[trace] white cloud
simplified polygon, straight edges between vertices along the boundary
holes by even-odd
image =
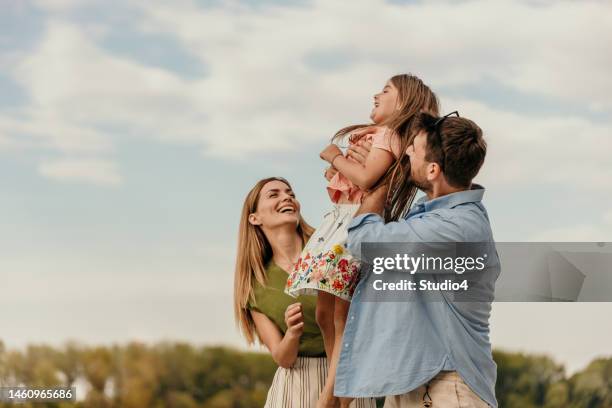
[[[611,193],[602,187],[608,185],[612,177],[612,169],[609,158],[609,153],[612,149],[612,140],[607,126],[600,125],[580,117],[562,116],[550,116],[542,117],[522,115],[491,108],[481,103],[467,100],[449,98],[444,101],[449,110],[458,109],[461,115],[472,119],[482,128],[488,144],[487,157],[480,176],[485,184],[509,185],[549,185],[571,189],[596,191]]]
[[[65,152],[103,152],[112,149],[109,135],[97,130],[92,127],[75,124],[56,112],[52,109],[28,108],[16,115],[0,115],[0,136],[5,140],[4,147],[15,149],[33,148],[59,150]]]
[[[307,143],[325,143],[338,127],[367,120],[373,94],[393,73],[410,71],[418,74],[435,89],[447,85],[467,85],[486,77],[521,91],[578,103],[604,114],[611,112],[612,79],[607,73],[612,61],[610,53],[612,5],[601,2],[553,2],[536,6],[528,2],[476,1],[447,4],[436,2],[405,6],[376,2],[351,4],[325,0],[303,7],[281,6],[252,8],[231,1],[220,7],[201,8],[191,1],[131,3],[129,7],[140,7],[144,17],[134,20],[134,29],[172,36],[206,67],[207,76],[190,80],[170,71],[138,63],[112,54],[95,43],[105,30],[92,31],[77,21],[50,19],[39,45],[28,55],[11,64],[10,74],[24,87],[32,102],[18,114],[0,114],[0,131],[4,146],[31,145],[69,152],[103,152],[112,149],[118,137],[136,137],[193,145],[207,155],[223,157],[248,157],[255,152],[299,150]],[[611,176],[600,149],[588,145],[602,142],[607,127],[578,116],[538,118],[496,110],[469,100],[461,104],[473,107],[474,116],[491,137],[491,155],[500,179],[512,183],[535,179],[553,183],[580,182],[584,176],[591,187]],[[335,52],[349,63],[336,69],[320,69],[307,62],[313,54],[322,53],[332,59]],[[73,1],[60,1],[54,6],[74,7]]]
[[[605,213],[604,214],[603,219],[605,223],[611,226],[612,226],[612,210],[610,210]]]
[[[215,140],[211,142],[214,152],[222,154],[238,150],[265,149],[279,143],[285,148],[288,135],[297,142],[303,139],[322,141],[331,131],[355,118],[366,118],[371,95],[389,75],[395,72],[410,71],[417,73],[435,88],[445,85],[466,85],[487,77],[524,92],[551,97],[609,112],[612,108],[612,79],[607,72],[612,58],[606,50],[612,46],[611,5],[600,2],[560,2],[535,5],[522,2],[474,1],[451,5],[434,2],[408,7],[375,2],[353,4],[347,8],[343,2],[317,1],[310,7],[276,7],[254,11],[232,3],[224,8],[202,9],[189,2],[170,5],[162,2],[150,3],[142,10],[150,17],[141,24],[143,29],[162,32],[178,37],[188,49],[208,66],[211,76],[202,82],[201,105],[211,112],[212,122],[204,124],[206,129],[228,135],[233,142]],[[353,60],[344,70],[320,71],[306,65],[303,59],[313,51],[334,51]],[[538,139],[540,129],[525,128],[525,138]]]
[[[40,174],[48,178],[64,182],[83,182],[109,186],[115,186],[120,184],[122,180],[118,170],[117,165],[113,162],[97,159],[61,159],[63,160],[50,161],[41,163],[39,167]]]
[[[577,225],[564,227],[554,228],[537,233],[528,238],[527,241],[544,242],[608,242],[612,241],[612,229],[604,225],[579,224]]]
[[[52,11],[65,11],[73,9],[77,7],[82,7],[88,3],[93,3],[93,0],[35,0],[35,4],[39,7]]]
[[[199,114],[191,96],[190,83],[169,72],[157,68],[144,66],[109,54],[94,45],[76,25],[55,21],[48,23],[46,34],[36,50],[18,64],[14,71],[14,76],[28,92],[31,99],[31,111],[56,119],[59,123],[77,126],[80,130],[101,126],[122,126],[128,134],[145,135],[155,138],[170,135],[175,140],[198,137],[191,131],[187,131],[179,124],[186,116]],[[51,127],[46,134],[64,138],[62,131]],[[24,119],[39,123],[37,117],[32,114]]]
[[[572,222],[577,222],[577,219],[567,219],[567,226],[560,226],[555,228],[551,228],[535,233],[528,237],[527,241],[546,242],[612,242],[612,211],[604,212],[599,222],[591,223],[580,222],[576,224],[572,224]]]

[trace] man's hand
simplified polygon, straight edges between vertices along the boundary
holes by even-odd
[[[370,142],[361,141],[357,144],[349,147],[348,152],[348,156],[351,157],[364,166],[369,153],[372,147],[372,143]]]
[[[361,165],[365,165],[366,160],[372,146],[371,142],[365,142],[361,141],[358,145],[351,146],[348,150],[348,156],[353,158],[355,160]],[[328,181],[332,179],[338,171],[332,166],[330,166],[325,169],[324,176]]]
[[[355,215],[356,216],[361,214],[372,213],[378,214],[382,216],[386,200],[388,189],[386,185],[383,185],[372,191],[366,193],[362,199],[361,205]]]
[[[320,154],[320,158],[332,164],[333,159],[337,157],[338,155],[342,155],[342,152],[338,146],[334,144],[329,144]]]
[[[350,137],[349,139],[351,143],[355,143],[364,137],[366,134],[373,133],[377,130],[377,126],[373,125],[371,126],[367,126],[356,130],[352,132]]]

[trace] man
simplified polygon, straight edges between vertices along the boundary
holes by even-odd
[[[492,358],[489,336],[489,321],[494,285],[484,286],[489,293],[488,301],[456,303],[448,301],[426,302],[363,302],[363,290],[371,286],[377,275],[365,274],[357,287],[349,312],[335,386],[335,395],[341,397],[375,397],[386,396],[385,407],[431,407],[440,408],[497,406],[495,395],[496,365]],[[427,195],[416,203],[405,219],[385,224],[381,216],[386,195],[385,189],[381,188],[366,196],[349,228],[348,247],[353,254],[360,254],[362,242],[482,242],[494,244],[487,212],[481,201],[485,190],[472,182],[484,162],[486,147],[481,130],[472,120],[456,117],[437,118],[422,113],[414,130],[417,135],[407,153],[410,157],[412,182]],[[494,250],[488,264],[500,265]]]

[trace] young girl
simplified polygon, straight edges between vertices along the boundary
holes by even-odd
[[[322,223],[309,240],[287,281],[286,292],[294,297],[300,294],[318,294],[316,316],[323,335],[326,354],[330,360],[330,368],[325,387],[317,403],[318,408],[336,406],[337,400],[333,395],[336,368],[340,352],[340,347],[350,301],[358,281],[359,271],[359,261],[351,256],[346,249],[347,228],[359,206],[364,192],[378,185],[387,184],[389,189],[384,217],[386,221],[397,220],[409,207],[417,189],[407,180],[410,173],[405,152],[411,141],[410,129],[413,119],[423,109],[437,115],[438,101],[434,93],[417,77],[404,74],[392,77],[385,85],[382,91],[374,96],[374,106],[371,112],[372,125],[349,126],[337,132],[332,141],[338,141],[350,134],[349,143],[353,145],[371,142],[372,148],[364,165],[358,163],[332,143],[322,151],[320,156],[338,171],[329,182],[327,189],[331,200],[334,204],[332,210],[324,216]],[[341,406],[348,406],[349,400],[341,400]]]

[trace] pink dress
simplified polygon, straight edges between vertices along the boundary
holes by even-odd
[[[348,226],[360,204],[364,192],[339,172],[328,183],[327,190],[331,200],[334,204],[332,210],[324,215],[322,223],[313,234],[304,248],[300,257],[290,274],[287,281],[285,292],[294,297],[303,294],[314,294],[322,290],[330,293],[345,300],[350,301],[359,279],[360,262],[347,251],[346,244]],[[386,150],[390,152],[397,158],[400,149],[398,140],[390,137],[390,132],[385,128],[378,127],[375,132],[366,135],[361,139],[372,143],[372,147]],[[342,198],[349,204],[339,204]]]
[[[333,178],[328,182],[327,190],[331,200],[334,203],[338,203],[343,196],[351,203],[360,203],[364,192],[356,186],[347,178],[338,171]],[[399,140],[394,137],[392,138],[388,129],[384,127],[377,127],[376,132],[367,134],[361,139],[365,142],[371,142],[373,148],[379,148],[391,152],[396,159],[398,158],[400,149]],[[345,156],[349,160],[356,162],[353,158]],[[355,145],[353,142],[348,144]]]

